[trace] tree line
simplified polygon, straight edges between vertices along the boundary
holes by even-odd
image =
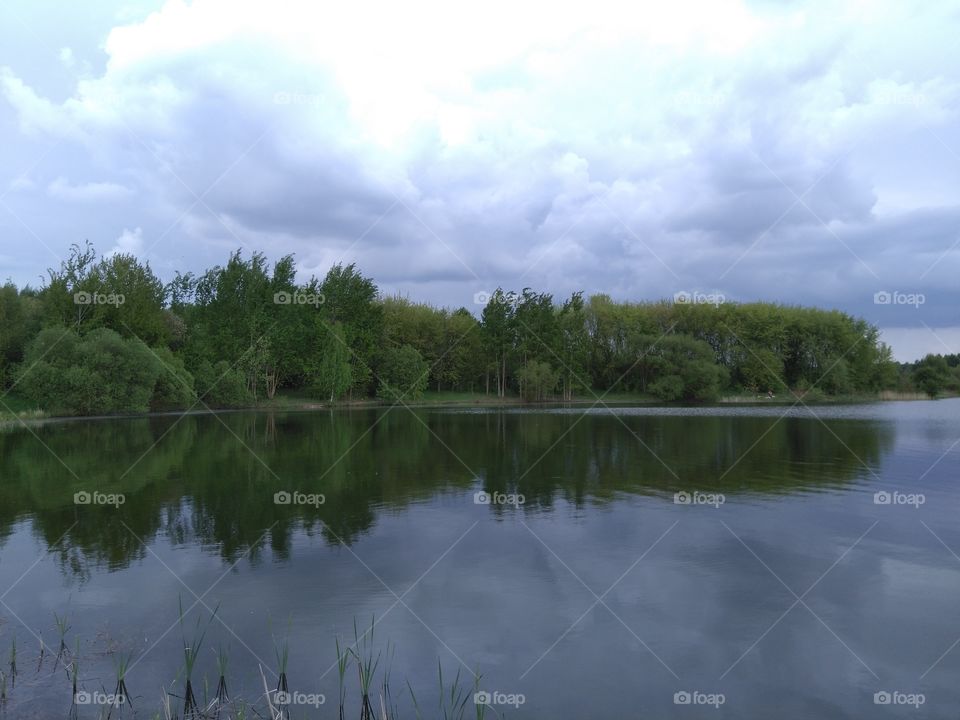
[[[298,283],[292,254],[270,264],[262,253],[233,252],[225,262],[198,275],[179,272],[165,285],[146,263],[127,253],[99,257],[90,243],[74,247],[59,268],[50,268],[42,288],[19,288],[9,281],[0,290],[0,383],[48,412],[76,414],[177,410],[202,405],[221,408],[251,406],[282,391],[332,402],[376,397],[388,402],[410,402],[429,390],[470,392],[535,401],[602,396],[609,392],[639,393],[664,401],[710,401],[727,392],[770,394],[785,392],[832,395],[872,393],[884,389],[918,389],[933,395],[958,385],[957,362],[933,355],[912,366],[897,366],[874,326],[839,311],[765,303],[618,302],[603,294],[586,298],[579,292],[564,300],[527,288],[517,292],[500,289],[483,298],[479,318],[464,306],[452,311],[398,297],[387,297],[353,265],[336,264],[323,276]]]

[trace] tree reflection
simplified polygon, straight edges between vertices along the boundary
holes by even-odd
[[[591,415],[553,413],[431,412],[397,408],[310,413],[237,413],[49,423],[0,433],[0,544],[24,521],[60,559],[64,572],[84,577],[89,565],[117,569],[145,556],[145,545],[161,535],[177,545],[195,544],[210,548],[232,563],[246,554],[256,563],[268,549],[274,558],[287,558],[296,531],[322,535],[328,543],[353,543],[373,526],[378,515],[442,493],[455,493],[472,503],[468,489],[522,493],[527,500],[521,512],[549,512],[558,498],[578,506],[608,503],[621,493],[669,498],[674,491],[688,489],[722,492],[726,495],[795,493],[848,484],[867,473],[860,460],[875,469],[893,444],[894,425],[867,421],[733,416]],[[122,493],[126,501],[119,507],[74,504],[75,492]],[[324,495],[323,505],[274,504],[274,494],[282,490]],[[492,504],[490,513],[512,512]]]

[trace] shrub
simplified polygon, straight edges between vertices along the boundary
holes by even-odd
[[[174,355],[167,347],[154,350],[161,363],[161,371],[155,384],[153,393],[150,403],[151,410],[157,411],[183,409],[191,407],[196,401],[194,390],[194,377],[186,370],[181,359]]]
[[[125,339],[111,329],[99,328],[82,337],[73,330],[61,327],[50,327],[43,330],[28,346],[20,372],[19,387],[25,396],[47,411],[84,415],[120,412],[146,412],[162,366],[148,347],[138,339]]]
[[[529,401],[541,401],[554,392],[560,379],[560,374],[551,367],[549,363],[538,361],[532,361],[517,372],[517,378],[521,383],[523,398]]]
[[[211,366],[207,361],[202,362],[194,374],[194,387],[196,394],[205,405],[217,408],[245,407],[250,405],[253,399],[247,387],[246,380],[241,371],[231,366],[228,362],[222,360]]]
[[[408,344],[388,349],[384,352],[380,366],[378,396],[392,402],[398,402],[418,399],[422,396],[428,381],[429,367],[417,350]]]

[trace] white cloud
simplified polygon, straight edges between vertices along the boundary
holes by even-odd
[[[22,175],[10,181],[8,187],[9,191],[14,192],[30,191],[36,187],[36,183],[30,178],[24,175]]]
[[[47,191],[50,196],[57,199],[81,202],[93,202],[119,200],[135,193],[132,189],[120,184],[109,182],[94,182],[78,184],[71,184],[65,177],[58,177],[48,185]]]
[[[143,232],[141,227],[137,227],[133,230],[125,228],[119,237],[116,239],[115,244],[105,255],[112,256],[118,254],[129,254],[138,255],[144,251],[144,241]]]

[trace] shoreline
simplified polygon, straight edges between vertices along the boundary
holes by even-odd
[[[832,405],[852,405],[873,403],[927,401],[959,397],[953,393],[931,398],[919,393],[907,393],[883,391],[874,394],[833,396],[817,395],[808,400],[793,393],[772,397],[745,395],[727,395],[713,402],[697,403],[665,403],[649,396],[615,394],[596,397],[583,396],[568,400],[547,400],[533,403],[524,401],[519,397],[494,398],[480,394],[458,399],[425,397],[419,400],[401,405],[411,409],[482,408],[554,408],[590,406],[710,407],[725,406],[788,406],[799,404],[815,406]],[[206,415],[245,412],[306,412],[388,408],[395,404],[374,398],[369,398],[331,403],[307,399],[278,396],[271,400],[244,407],[156,411],[140,413],[101,415],[65,415],[49,414],[41,410],[27,410],[11,413],[0,409],[0,430],[19,423],[28,424],[51,421],[131,419],[187,415]]]

